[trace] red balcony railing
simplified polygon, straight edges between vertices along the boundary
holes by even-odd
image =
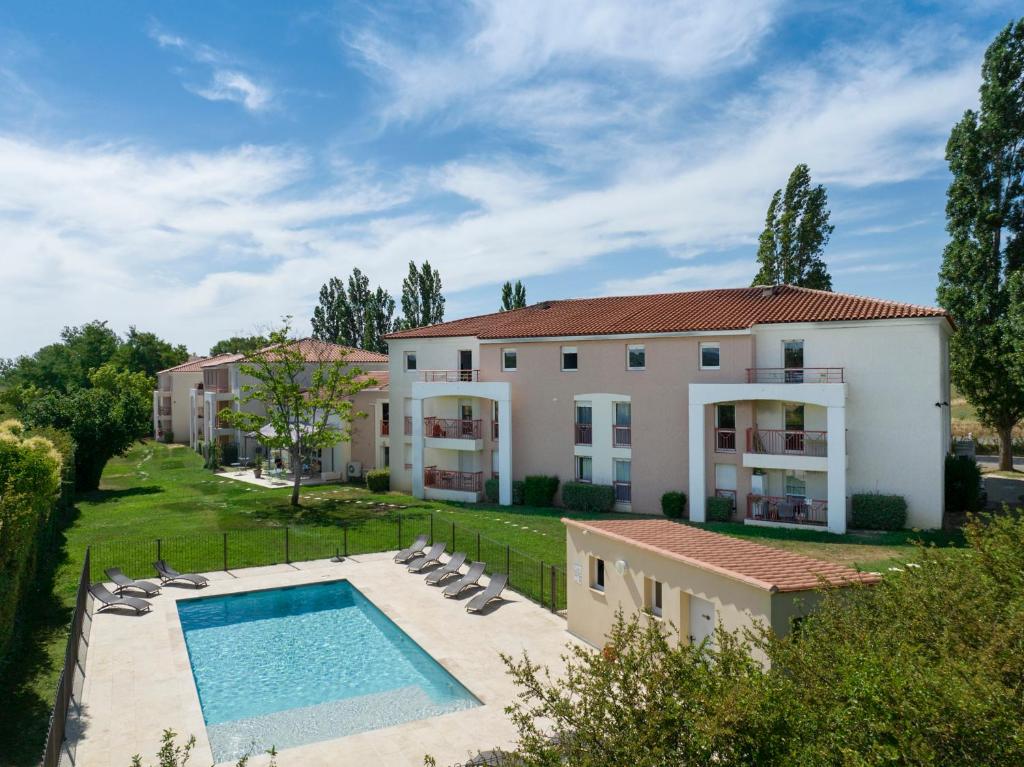
[[[404,416],[404,433],[407,437],[412,435],[412,416]]]
[[[747,377],[748,383],[844,383],[844,368],[838,367],[827,367],[825,368],[747,368]]]
[[[631,447],[631,426],[623,426],[615,425],[613,428],[613,447]]]
[[[426,370],[422,371],[422,380],[425,382],[466,382],[479,380],[479,369],[459,369],[457,370]]]
[[[735,452],[736,448],[736,429],[715,428],[715,452]]]
[[[451,419],[428,417],[424,419],[424,436],[434,438],[461,439],[481,439],[482,429],[482,421],[478,419],[471,420],[465,419]]]
[[[389,436],[390,432],[390,426],[389,421],[383,419],[380,423],[380,436]]]
[[[592,424],[586,423],[575,423],[575,445],[592,445]]]
[[[787,496],[783,497],[749,494],[747,504],[747,519],[763,521],[772,521],[821,526],[827,525],[828,501],[805,498],[801,496]]]
[[[827,457],[827,431],[819,431],[766,429],[753,428],[747,430],[747,452],[751,453],[775,455],[784,455],[788,454],[821,457]]]
[[[616,502],[621,503],[631,503],[631,482],[613,482],[614,496]]]
[[[474,492],[480,492],[482,484],[482,472],[465,472],[440,469],[432,466],[424,469],[424,483],[426,487],[451,490]]]

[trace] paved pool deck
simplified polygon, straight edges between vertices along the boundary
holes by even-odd
[[[502,709],[516,697],[498,653],[520,656],[526,650],[532,659],[560,674],[566,644],[578,642],[567,633],[565,621],[513,591],[504,592],[509,601],[491,606],[484,615],[466,613],[466,599],[444,599],[438,590],[392,561],[392,553],[355,556],[340,563],[325,560],[207,574],[211,585],[198,591],[188,587],[167,586],[152,600],[153,610],[142,617],[114,610],[93,614],[81,699],[83,703],[75,767],[128,767],[134,754],[141,754],[144,764],[154,763],[163,730],[168,727],[179,733],[179,744],[193,734],[197,740],[191,763],[199,766],[214,763],[175,603],[179,599],[347,579],[475,695],[484,705],[435,717],[281,750],[277,760],[279,767],[382,765],[421,767],[424,754],[432,754],[441,765],[463,762],[481,750],[513,746],[516,732]],[[253,767],[267,764],[268,757],[261,755],[251,758]]]

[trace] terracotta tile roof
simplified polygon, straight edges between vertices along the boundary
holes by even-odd
[[[205,368],[239,361],[245,356],[237,353],[226,353],[206,358],[201,362],[200,367]]]
[[[358,349],[309,338],[303,338],[291,343],[289,347],[298,349],[306,361],[311,362],[344,360],[349,363],[355,364],[378,363],[388,363],[388,355],[366,350]],[[271,351],[274,347],[270,346],[262,348],[259,352]]]
[[[856,571],[847,567],[814,559],[788,551],[717,533],[673,521],[656,519],[579,521],[562,519],[565,524],[594,532],[664,554],[697,567],[726,575],[773,592],[811,591],[821,585],[821,578],[834,585],[854,582],[877,583],[881,576]]]
[[[210,357],[198,357],[176,366],[164,370],[158,371],[158,374],[167,373],[190,373],[201,372],[203,368],[229,361],[233,361],[227,358],[240,358],[241,355],[223,354]]]
[[[756,324],[935,317],[949,317],[943,309],[790,286],[781,286],[775,289],[757,287],[629,296],[546,301],[518,310],[477,316],[391,334],[388,339],[428,337],[474,336],[484,339],[600,335],[748,329]]]

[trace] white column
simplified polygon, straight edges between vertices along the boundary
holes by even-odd
[[[504,505],[512,505],[512,488],[511,409],[510,399],[499,399],[498,404],[498,432],[499,464],[498,468],[499,474],[499,504]]]
[[[706,498],[705,477],[705,404],[689,404],[689,413],[689,517],[691,521],[701,523],[705,521],[705,502]]]
[[[841,534],[846,533],[846,443],[845,406],[828,406],[827,411],[827,479],[828,505],[827,528],[830,532]]]
[[[417,498],[424,498],[424,451],[423,428],[423,413],[422,400],[414,395],[410,402],[412,426],[412,495]]]

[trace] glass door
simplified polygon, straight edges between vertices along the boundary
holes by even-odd
[[[803,340],[788,340],[783,342],[783,364],[786,383],[802,383],[804,379],[804,344]]]

